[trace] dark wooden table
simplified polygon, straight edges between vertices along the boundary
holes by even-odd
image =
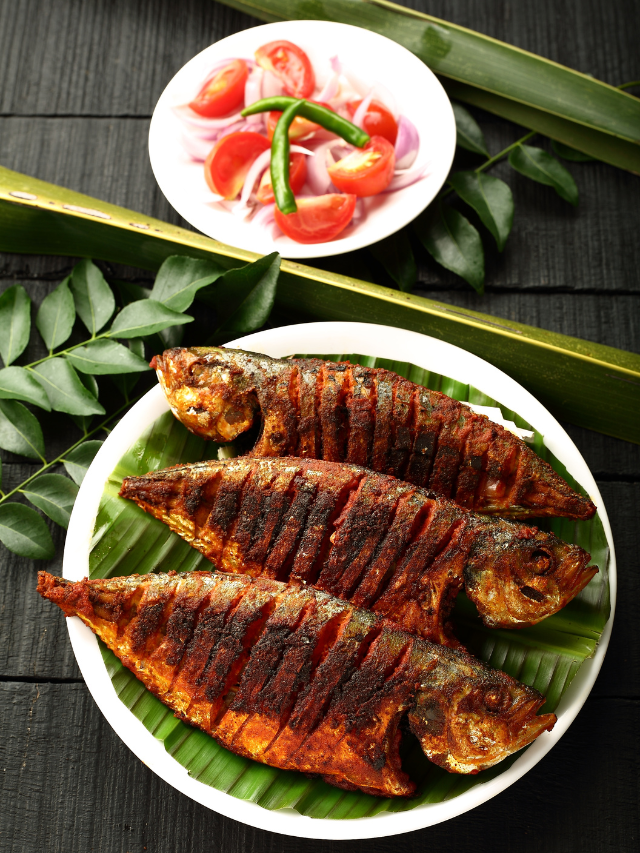
[[[306,842],[249,828],[200,807],[157,778],[119,740],[96,707],[79,674],[61,615],[35,595],[36,563],[10,554],[0,546],[0,671],[1,767],[0,850],[5,851],[84,853],[88,851],[182,853],[201,850],[254,851],[347,849],[339,842]],[[171,76],[191,57],[210,43],[256,22],[209,0],[55,0],[1,0],[0,5],[0,164],[174,222],[181,222],[158,190],[148,163],[147,132],[154,103]],[[567,426],[598,480],[611,520],[618,557],[619,600],[612,642],[601,675],[577,720],[555,749],[520,782],[478,809],[440,826],[389,839],[349,843],[351,851],[447,850],[466,851],[633,851],[640,849],[638,733],[640,729],[638,558],[639,550],[640,447]],[[420,292],[437,299],[630,350],[640,351],[640,179],[600,163],[571,165],[580,190],[580,205],[574,210],[550,191],[500,167],[494,173],[510,181],[516,200],[516,220],[505,254],[488,251],[487,294],[482,298],[424,257],[420,263]],[[421,9],[512,43],[616,84],[640,78],[640,18],[636,3],[612,0],[540,0],[536,3],[514,3],[507,0],[415,0]],[[0,291],[18,282],[25,286],[36,306],[72,266],[69,259],[4,255],[1,262]],[[514,125],[477,113],[492,151],[500,150],[520,135]],[[22,481],[32,469],[24,460],[3,453],[5,487]],[[67,420],[50,417],[47,436],[50,452],[66,444]],[[60,570],[63,535],[51,525],[59,553],[48,569]],[[127,269],[119,274],[140,280],[149,276]],[[364,257],[351,259],[361,271]]]

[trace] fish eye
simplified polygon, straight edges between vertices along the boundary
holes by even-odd
[[[499,686],[493,686],[485,691],[483,698],[483,704],[488,711],[494,713],[498,713],[506,711],[511,706],[511,696],[506,688]]]
[[[532,571],[537,575],[544,575],[549,573],[555,566],[555,562],[552,554],[542,549],[538,548],[531,553],[530,558],[530,566]]]

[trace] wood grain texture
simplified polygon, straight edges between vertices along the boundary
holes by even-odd
[[[406,835],[364,842],[312,842],[255,830],[219,816],[177,793],[137,760],[111,730],[81,682],[62,615],[35,594],[37,563],[0,551],[0,707],[4,738],[0,739],[0,853],[144,853],[184,853],[203,850],[255,853],[352,850],[356,853],[438,850],[539,853],[613,853],[637,850],[640,840],[638,729],[640,725],[639,571],[640,448],[575,427],[566,427],[599,481],[613,529],[619,572],[619,603],[610,649],[592,695],[567,734],[541,764],[501,796],[449,823]],[[167,82],[188,59],[214,41],[257,22],[209,0],[55,0],[0,0],[0,161],[3,165],[184,226],[155,185],[147,154],[148,121],[156,101]],[[517,203],[514,227],[505,252],[499,255],[487,234],[487,294],[481,298],[419,250],[419,293],[443,301],[634,351],[640,350],[640,264],[638,179],[598,163],[567,164],[577,182],[582,200],[575,211],[549,188],[533,184],[501,164],[493,173],[510,183]],[[537,4],[492,0],[404,0],[411,5],[564,63],[614,84],[639,78],[640,15],[631,0],[541,0]],[[37,304],[73,266],[73,259],[5,255],[0,258],[0,291],[21,282]],[[516,126],[476,111],[492,153],[500,150],[521,135]],[[69,443],[69,420],[61,415],[44,417],[48,452],[53,455]],[[388,284],[365,250],[340,259],[338,268]],[[4,487],[18,484],[34,470],[30,462],[2,452]],[[107,273],[147,283],[149,275],[134,269],[103,267]],[[58,556],[47,568],[59,573],[64,532],[51,524]],[[478,160],[465,153],[455,165],[473,169]]]
[[[149,116],[166,83],[187,60],[210,44],[236,31],[256,24],[250,18],[206,0],[186,0],[177,4],[169,0],[130,3],[125,0],[69,0],[50,4],[43,0],[8,1],[0,6],[0,75],[5,82],[0,99],[0,113],[8,115],[50,115]]]
[[[633,850],[640,830],[637,806],[640,779],[637,752],[620,749],[621,743],[632,743],[640,723],[640,703],[622,699],[590,699],[554,751],[521,780],[494,800],[455,820],[420,831],[385,839],[339,843],[297,839],[249,828],[201,807],[160,780],[133,755],[109,727],[83,685],[0,684],[0,714],[14,718],[14,738],[0,742],[0,765],[5,769],[0,784],[6,802],[0,832],[3,853],[32,853],[43,849],[49,853],[110,853],[222,851],[226,853],[296,853],[302,849],[315,853],[349,849],[355,853],[421,853],[426,849],[455,850],[459,853],[520,853]],[[584,838],[605,840],[603,845],[579,846]],[[606,772],[593,773],[593,767],[607,767]]]

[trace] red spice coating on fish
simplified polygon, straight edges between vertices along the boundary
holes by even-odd
[[[405,714],[427,757],[453,773],[477,773],[526,745],[555,723],[555,714],[535,715],[545,699],[536,691],[470,657],[384,626],[379,618],[318,591],[269,580],[202,572],[179,575],[150,575],[72,582],[39,572],[38,592],[61,607],[67,616],[78,615],[176,716],[202,729],[231,751],[275,767],[317,774],[338,787],[386,796],[409,796],[416,785],[402,770],[399,752],[401,718]]]
[[[261,419],[261,433],[250,455],[263,457],[292,456],[353,463],[428,488],[470,510],[513,518],[556,516],[587,520],[597,511],[593,502],[574,491],[553,469],[513,434],[444,394],[424,388],[383,369],[311,359],[275,359],[262,355],[215,347],[169,349],[151,361],[174,415],[198,436],[216,441],[231,441]]]
[[[597,571],[586,552],[534,527],[472,513],[425,490],[356,466],[295,458],[262,459],[242,458],[181,465],[140,477],[125,478],[120,493],[165,523],[209,559],[218,570],[308,584],[370,610],[433,642],[457,644],[446,622],[455,599],[463,584],[486,624],[492,627],[517,627],[534,624],[560,609],[580,591]]]

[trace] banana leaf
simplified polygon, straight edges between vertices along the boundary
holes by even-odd
[[[438,74],[450,95],[542,133],[603,161],[640,174],[640,100],[598,80],[521,49],[441,19],[383,0],[221,0],[224,4],[269,22],[293,19],[329,20],[357,26],[377,32],[398,42],[421,59]]]
[[[389,811],[401,811],[453,798],[503,772],[515,760],[515,756],[473,777],[451,775],[427,761],[417,741],[407,737],[403,746],[403,766],[419,786],[415,799],[394,800],[341,790],[298,773],[274,769],[231,754],[206,735],[177,720],[104,645],[100,649],[118,697],[189,773],[201,782],[268,809],[291,808],[313,818],[352,819]],[[608,566],[609,550],[599,515],[588,521],[552,520],[549,526],[567,540],[589,549],[600,571],[585,590],[562,611],[533,627],[517,631],[491,630],[480,624],[474,605],[461,595],[453,615],[459,636],[474,654],[542,692],[547,698],[543,711],[554,711],[584,660],[592,655],[610,613]],[[217,456],[217,445],[192,436],[169,412],[159,418],[121,459],[106,484],[95,523],[90,560],[90,577],[108,577],[160,571],[210,570],[212,564],[164,525],[118,495],[123,477]],[[323,359],[344,360],[390,369],[411,380],[464,401],[492,406],[500,405],[473,387],[409,364],[354,354],[319,354]],[[545,446],[541,434],[535,433],[535,450],[577,489],[584,492]],[[505,417],[530,430],[530,425],[512,411],[500,406]],[[233,455],[227,445],[224,456]]]
[[[640,355],[521,324],[288,261],[283,260],[276,298],[277,316],[290,321],[327,320],[357,320],[409,329],[447,341],[486,359],[516,379],[546,405],[558,418],[640,444]],[[90,257],[156,271],[167,256],[181,254],[197,257],[214,257],[227,269],[257,259],[256,254],[230,247],[204,236],[143,215],[0,167],[0,251]]]

